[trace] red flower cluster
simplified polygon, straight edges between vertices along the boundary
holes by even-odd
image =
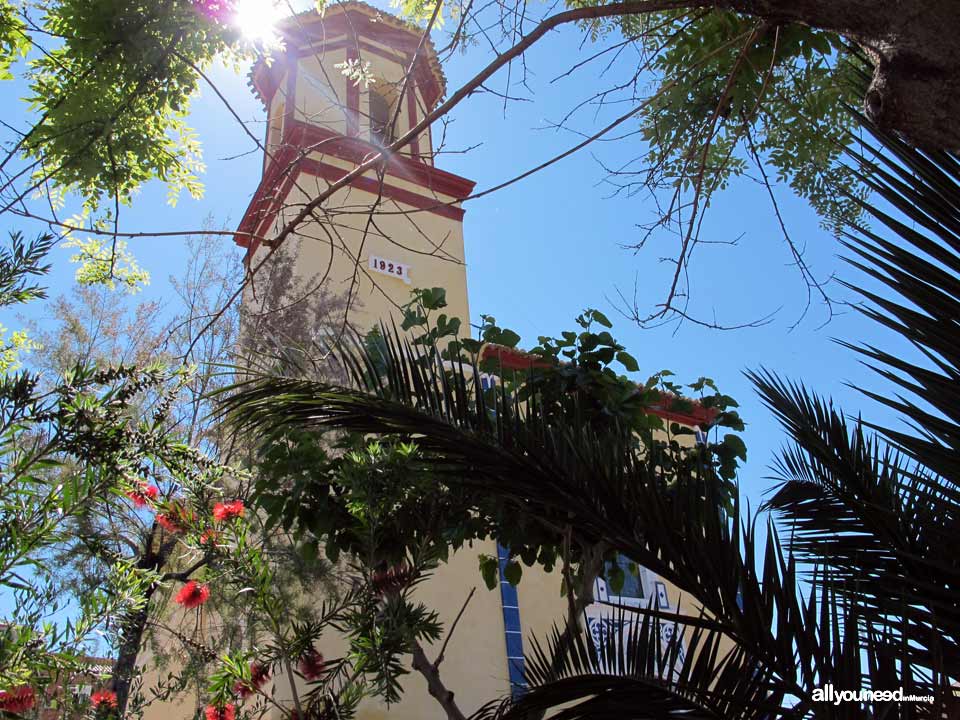
[[[11,689],[7,691],[0,691],[0,712],[11,713],[22,713],[32,708],[36,701],[35,691],[31,686],[23,685]]]
[[[156,518],[157,522],[166,530],[172,534],[179,534],[185,532],[189,523],[193,520],[192,513],[181,505],[173,503],[166,512],[158,514]]]
[[[227,703],[222,706],[212,705],[208,705],[205,710],[205,714],[206,720],[235,720],[236,716],[236,707],[231,703]]]
[[[220,538],[219,533],[212,529],[206,529],[201,535],[199,539],[199,544],[202,546],[206,546],[211,547],[215,545]]]
[[[200,606],[208,600],[210,593],[209,589],[206,585],[200,584],[192,580],[185,584],[175,597],[175,602],[189,609]]]
[[[325,670],[326,664],[323,655],[314,648],[310,648],[300,659],[298,663],[298,668],[301,675],[308,680],[315,680],[319,678]]]
[[[237,500],[225,503],[216,503],[213,509],[213,516],[216,522],[223,522],[235,518],[243,516],[245,509],[242,500]]]
[[[405,563],[402,563],[384,570],[379,570],[373,573],[371,577],[371,584],[375,593],[379,596],[398,593],[410,583],[414,577],[414,570]]]
[[[114,691],[106,689],[99,689],[91,694],[90,698],[92,707],[97,710],[104,709],[115,709],[118,705],[117,695]]]
[[[270,671],[268,667],[254,661],[250,666],[251,679],[249,682],[245,681],[238,681],[234,687],[234,692],[238,694],[241,699],[245,699],[261,688],[270,678]]]
[[[125,493],[131,500],[136,508],[143,508],[155,501],[159,494],[159,490],[155,485],[150,485],[140,482],[138,486]]]

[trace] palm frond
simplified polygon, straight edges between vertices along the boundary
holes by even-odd
[[[756,717],[758,710],[778,711],[782,697],[762,666],[749,658],[740,647],[727,642],[719,631],[702,628],[703,617],[690,619],[690,625],[651,608],[639,613],[623,608],[612,608],[604,617],[594,618],[605,632],[590,633],[587,615],[574,631],[555,627],[545,646],[534,638],[532,650],[526,660],[526,691],[516,699],[487,706],[474,715],[474,720],[519,720],[542,717],[544,712],[555,711],[550,717],[565,720],[645,718],[731,718]]]
[[[900,387],[904,394],[897,396],[866,391],[868,396],[897,411],[917,432],[887,427],[877,428],[947,484],[960,486],[960,353],[960,160],[955,153],[919,150],[876,128],[861,116],[860,121],[877,143],[876,147],[863,140],[864,154],[851,152],[861,179],[877,197],[888,203],[890,210],[862,201],[864,211],[897,236],[894,242],[863,226],[850,227],[844,245],[852,255],[846,261],[893,292],[893,298],[884,297],[857,284],[845,283],[869,302],[857,308],[868,317],[895,332],[918,349],[922,360],[912,361],[880,348],[848,342],[842,343],[863,355],[877,372]]]
[[[387,334],[383,352],[355,345],[340,352],[343,365],[350,368],[356,387],[344,388],[296,378],[251,377],[233,389],[223,407],[236,427],[269,444],[273,433],[288,427],[402,435],[416,440],[424,459],[446,484],[478,491],[549,525],[561,518],[588,542],[601,539],[697,599],[713,620],[708,629],[721,634],[756,664],[775,690],[809,703],[811,690],[824,681],[844,682],[848,688],[870,681],[861,671],[861,656],[882,653],[856,633],[844,629],[859,624],[851,599],[838,596],[829,582],[805,598],[801,597],[796,559],[782,551],[773,529],[768,527],[766,543],[759,541],[754,520],[741,518],[739,503],[730,514],[721,508],[717,485],[703,480],[693,468],[669,487],[661,481],[661,459],[655,448],[639,454],[616,433],[600,438],[572,416],[541,413],[535,397],[525,404],[504,388],[486,397],[472,384],[478,370],[461,363],[445,368],[434,349],[410,346],[396,332]],[[900,671],[910,674],[915,663],[921,670],[929,660],[922,648],[896,646]],[[901,638],[894,627],[888,637]]]
[[[939,484],[924,469],[875,437],[869,437],[859,421],[851,429],[841,412],[808,391],[800,384],[788,383],[767,372],[749,374],[764,399],[795,443],[782,451],[777,468],[782,483],[767,503],[790,528],[790,549],[801,562],[830,566],[832,583],[851,600],[872,609],[870,614],[906,637],[917,637],[936,630],[943,637],[941,654],[947,668],[960,672],[960,609],[955,601],[960,588],[960,563],[950,541],[957,536],[958,507],[954,491]]]

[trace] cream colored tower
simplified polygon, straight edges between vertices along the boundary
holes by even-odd
[[[430,41],[417,51],[422,31],[368,5],[348,2],[332,4],[322,17],[312,11],[284,21],[285,53],[270,63],[260,62],[251,74],[253,88],[264,103],[269,117],[262,179],[238,229],[235,240],[247,249],[247,263],[254,269],[267,254],[271,239],[283,232],[285,245],[295,245],[295,272],[304,279],[312,278],[349,308],[349,318],[356,328],[365,329],[386,318],[408,299],[413,287],[445,287],[451,314],[466,324],[469,318],[460,201],[469,195],[475,183],[435,167],[429,128],[387,158],[385,162],[327,198],[288,237],[284,230],[308,204],[358,165],[406,133],[437,105],[445,91],[445,80]],[[256,280],[244,301],[250,306],[256,305]]]
[[[256,268],[269,252],[271,242],[309,202],[367,158],[417,124],[442,99],[446,84],[431,42],[426,42],[413,62],[422,31],[363,3],[332,3],[322,17],[310,12],[284,22],[285,55],[271,64],[259,63],[251,74],[253,88],[264,103],[269,117],[262,179],[238,229],[235,241],[247,249],[247,267]],[[389,158],[379,172],[374,169],[333,194],[283,242],[294,244],[294,272],[303,279],[313,278],[334,296],[350,298],[349,321],[360,330],[396,315],[415,287],[442,287],[447,291],[448,314],[460,318],[465,329],[469,321],[461,200],[468,196],[475,183],[434,167],[431,131],[426,130]],[[447,649],[439,672],[462,710],[469,714],[485,702],[510,693],[509,636],[513,655],[521,656],[519,616],[515,590],[506,610],[501,589],[486,590],[478,569],[478,554],[497,555],[497,544],[489,540],[457,553],[418,591],[421,599],[437,611],[448,629],[473,586],[478,588]],[[445,716],[419,673],[405,676],[403,702],[390,707],[371,699],[363,704],[360,719],[426,720]],[[551,622],[563,608],[557,583],[543,576],[530,597],[541,596],[551,608],[533,606],[529,612]],[[244,299],[248,308],[257,308],[256,279]],[[343,649],[330,637],[322,649],[331,657]],[[276,684],[281,700],[288,690],[283,682]],[[440,648],[426,648],[432,661]]]

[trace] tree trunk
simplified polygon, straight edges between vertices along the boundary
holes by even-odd
[[[438,669],[427,657],[420,643],[414,643],[412,667],[423,675],[427,682],[429,694],[436,699],[445,712],[448,720],[466,720],[465,716],[454,701],[454,693],[447,689],[440,678]]]
[[[149,614],[151,596],[155,592],[156,586],[150,586],[145,593],[144,604],[137,610],[126,616],[122,621],[122,640],[112,673],[112,688],[117,696],[117,717],[124,718],[133,678],[136,672],[136,666]]]
[[[899,133],[919,147],[960,151],[960,2],[956,0],[719,0],[716,5],[777,23],[798,23],[837,33],[862,48],[875,66],[873,78],[864,100],[864,113],[882,129]]]

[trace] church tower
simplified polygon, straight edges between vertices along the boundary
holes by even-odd
[[[361,2],[332,3],[322,16],[313,11],[286,19],[280,28],[286,47],[271,63],[259,62],[251,71],[251,86],[268,111],[262,177],[234,238],[245,250],[247,267],[256,269],[270,253],[273,241],[307,204],[356,167],[417,125],[441,101],[447,88],[436,52],[429,38],[417,52],[424,31]],[[349,296],[348,321],[361,332],[398,315],[397,308],[409,301],[412,288],[445,288],[448,316],[459,318],[466,332],[469,320],[461,202],[470,195],[475,183],[435,167],[432,131],[427,128],[382,162],[331,195],[281,245],[297,277],[340,298]],[[502,581],[493,592],[485,590],[478,566],[480,554],[506,560],[506,550],[491,539],[457,551],[417,591],[418,598],[435,611],[449,630],[473,587],[477,589],[445,652],[442,673],[459,706],[469,714],[489,700],[507,695],[522,682],[523,656],[517,589]],[[362,702],[358,720],[430,720],[445,717],[420,673],[403,676],[404,696],[399,704],[388,707],[373,697]],[[564,610],[557,577],[540,580],[550,591],[532,594],[529,614],[553,621]],[[244,293],[244,308],[255,311],[262,307],[259,273]],[[330,637],[323,654],[334,658],[345,649]],[[549,599],[550,611],[545,613],[538,598]],[[432,660],[440,647],[427,647]],[[287,690],[278,685],[281,700]]]
[[[262,178],[237,230],[236,242],[247,250],[247,266],[254,269],[266,255],[273,239],[314,199],[357,166],[405,134],[435,108],[445,93],[445,79],[430,39],[417,51],[423,31],[362,2],[332,3],[323,16],[313,11],[287,18],[280,27],[285,46],[271,62],[260,61],[251,71],[251,85],[268,112]],[[408,301],[412,287],[443,287],[447,292],[448,314],[469,323],[461,201],[471,193],[474,182],[435,167],[432,134],[429,127],[369,171],[329,196],[281,244],[292,245],[296,277],[311,278],[348,309],[349,321],[363,331],[396,314],[396,307]]]

